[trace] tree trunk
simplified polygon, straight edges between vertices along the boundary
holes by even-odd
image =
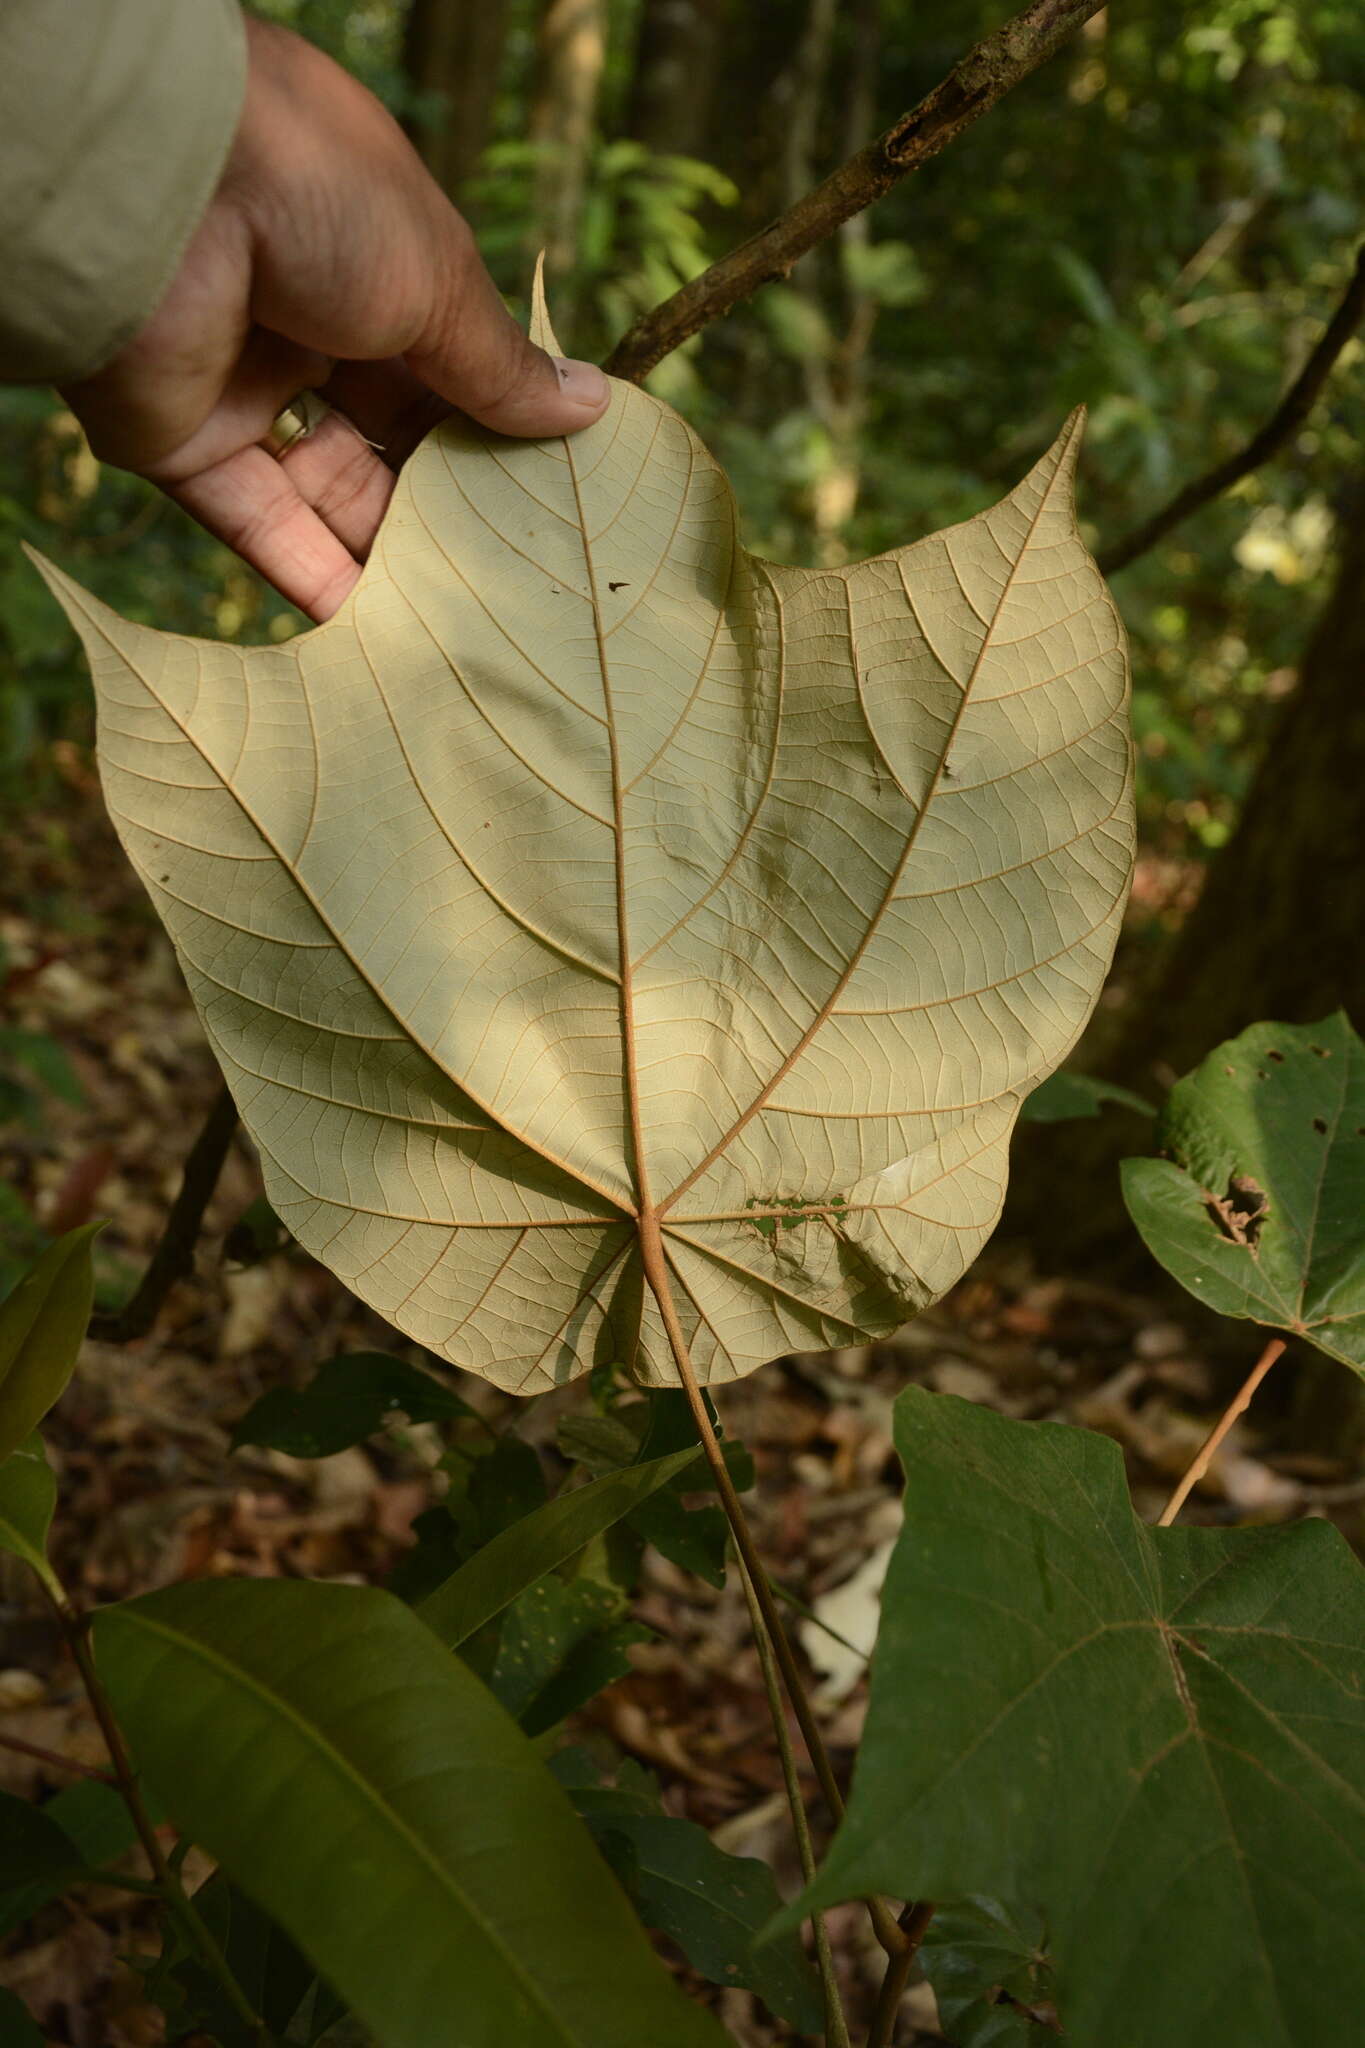
[[[411,0],[404,31],[402,62],[408,83],[423,103],[405,125],[426,163],[445,191],[454,198],[475,167],[491,133],[494,104],[508,29],[508,0]]]
[[[638,35],[630,94],[624,125],[624,134],[656,153],[699,157],[704,155],[707,123],[730,0],[645,0]]]
[[[546,0],[538,32],[537,80],[530,120],[531,138],[542,146],[543,160],[538,182],[538,220],[548,277],[562,279],[575,263],[579,222],[586,191],[598,94],[605,58],[606,24],[604,0]]]
[[[1139,1008],[1118,1047],[1114,1070],[1130,1078],[1151,1072],[1155,1061],[1179,1074],[1220,1041],[1262,1018],[1305,1024],[1342,1005],[1365,1029],[1365,487],[1362,483],[1346,515],[1335,588],[1305,654],[1297,687],[1281,708],[1231,840],[1212,865],[1199,901],[1181,929],[1152,997]]]

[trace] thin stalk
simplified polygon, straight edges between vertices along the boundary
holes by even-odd
[[[153,1874],[153,1887],[177,1921],[186,1938],[220,1986],[234,2013],[263,2048],[270,2048],[270,2036],[265,2023],[247,2000],[224,1954],[179,1881],[172,1872],[144,1804],[130,1758],[90,1650],[84,1620],[65,1596],[49,1595],[109,1752],[114,1776]]]
[[[19,1754],[59,1770],[114,1786],[116,1782],[111,1772],[62,1755],[52,1750],[8,1734],[0,1733],[0,1748]]]
[[[836,1824],[844,1815],[843,1799],[761,1560],[694,1373],[687,1342],[674,1305],[658,1224],[653,1215],[639,1218],[642,1264],[663,1320],[683,1388],[748,1581],[821,1790]],[[899,1953],[906,1941],[895,1914],[886,1900],[871,1897],[866,1901],[877,1938],[888,1955]]]
[[[1268,1343],[1257,1362],[1213,1429],[1206,1438],[1159,1519],[1158,1527],[1166,1527],[1172,1524],[1194,1487],[1206,1472],[1216,1451],[1236,1419],[1248,1406],[1259,1384],[1286,1348],[1284,1339],[1275,1338]]]
[[[804,1881],[808,1886],[814,1878],[817,1866],[786,1715],[777,1667],[762,1617],[753,1582],[741,1557],[738,1564],[770,1713],[780,1755],[784,1781]],[[817,1963],[824,1996],[826,2037],[830,2048],[850,2048],[847,2024],[842,2008],[830,1946],[822,1915],[817,1911],[811,1915]]]

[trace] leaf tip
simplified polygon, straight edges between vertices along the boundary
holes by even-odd
[[[562,353],[550,319],[545,288],[545,253],[542,248],[537,257],[532,285],[529,334],[533,343],[554,356]]]

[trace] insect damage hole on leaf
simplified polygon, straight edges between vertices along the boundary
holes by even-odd
[[[1071,495],[1081,416],[1001,504],[948,531],[839,570],[782,568],[742,549],[728,480],[685,422],[652,394],[618,383],[602,421],[565,441],[507,441],[452,417],[406,463],[362,577],[333,620],[267,650],[200,642],[126,623],[49,566],[44,571],[83,634],[97,684],[103,788],[124,843],[147,883],[262,1163],[270,1203],[294,1238],[410,1338],[512,1391],[533,1393],[617,1358],[644,1384],[677,1382],[676,1333],[702,1384],[737,1378],[772,1356],[888,1332],[954,1284],[995,1225],[1017,1108],[1080,1035],[1107,970],[1131,867],[1126,652],[1114,607],[1077,533]],[[750,1206],[763,1189],[798,1186],[821,1227],[756,1229]],[[555,345],[541,298],[534,337]]]

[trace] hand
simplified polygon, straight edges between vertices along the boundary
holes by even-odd
[[[309,43],[272,25],[248,19],[248,84],[239,128],[218,189],[162,302],[144,329],[105,369],[63,392],[99,457],[152,479],[314,619],[329,618],[355,583],[391,493],[397,464],[451,406],[505,435],[571,434],[601,416],[608,402],[608,381],[592,364],[555,360],[531,345],[502,303],[465,223],[441,192],[394,121],[369,92]],[[338,409],[280,458],[260,444],[276,415],[304,388],[318,388]]]

